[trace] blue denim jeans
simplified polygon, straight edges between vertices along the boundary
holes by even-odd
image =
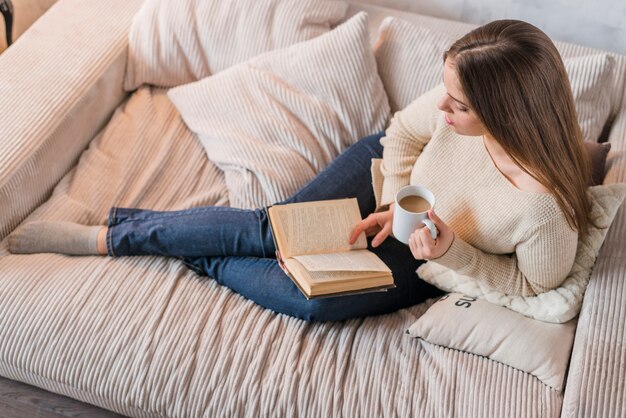
[[[389,236],[378,248],[367,246],[391,268],[396,287],[385,292],[376,292],[307,300],[279,266],[275,258],[275,247],[265,208],[250,210],[225,207],[201,207],[178,211],[157,211],[113,207],[110,211],[107,236],[107,251],[109,256],[143,255],[159,255],[179,257],[190,268],[200,275],[207,275],[240,294],[273,311],[308,320],[340,320],[387,313],[419,303],[428,298],[438,296],[443,292],[418,278],[415,271],[423,261],[415,260],[407,246]],[[371,159],[382,157],[381,133],[362,139],[350,147],[309,183],[287,200],[278,204],[356,197],[363,218],[375,210],[375,202],[371,181]]]

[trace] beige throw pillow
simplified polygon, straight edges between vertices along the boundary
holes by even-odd
[[[369,43],[367,14],[361,12],[330,32],[314,39],[280,50],[269,52],[200,81],[171,89],[168,95],[181,114],[188,127],[198,135],[210,158],[224,173],[229,192],[231,206],[249,208],[260,207],[278,202],[292,195],[350,145],[360,138],[383,130],[390,116],[387,96],[376,70],[376,64]]]
[[[614,75],[615,59],[607,54],[596,54],[563,59],[570,82],[574,98],[577,115],[584,139],[595,142],[598,140],[609,117],[611,110],[611,101]]]
[[[393,17],[387,17],[381,22],[378,33],[378,37],[374,45],[374,53],[376,58],[378,70],[388,96],[392,113],[405,108],[411,102],[437,85],[442,82],[443,66],[443,53],[451,46],[455,39],[446,32],[439,32]]]
[[[626,197],[626,183],[588,187],[588,195],[592,202],[591,217],[602,229],[591,226],[585,239],[579,240],[574,264],[570,273],[561,285],[556,289],[531,297],[508,295],[489,288],[474,278],[459,274],[433,261],[428,262],[420,266],[417,271],[419,277],[443,290],[460,293],[506,307],[532,318],[554,323],[564,323],[575,317],[580,311],[585,290],[590,278],[591,272],[605,237],[619,207]]]
[[[552,324],[531,319],[509,309],[457,293],[452,293],[443,297],[429,308],[407,331],[409,335],[422,339],[430,343],[486,357],[531,374],[555,390],[562,392],[576,327],[576,320],[571,320],[564,324]]]
[[[415,99],[441,82],[443,67],[443,55],[456,39],[446,32],[425,27],[394,17],[387,17],[382,21],[374,48],[379,72],[389,98],[392,113],[404,108]],[[611,111],[610,93],[613,86],[613,70],[616,60],[611,56],[604,53],[563,59],[571,84],[579,123],[582,130],[584,139],[596,142],[600,136]]]
[[[124,85],[126,90],[133,90],[145,83],[162,87],[171,87],[201,79],[266,51],[281,48],[316,37],[328,31],[345,18],[348,3],[341,0],[178,0],[147,0],[133,20],[129,36],[128,64]]]

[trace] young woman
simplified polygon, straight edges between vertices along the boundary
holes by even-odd
[[[395,114],[387,132],[364,138],[348,149],[304,188],[283,203],[356,197],[364,219],[349,238],[352,242],[363,232],[371,238],[370,247],[392,270],[397,288],[385,292],[306,300],[273,258],[275,249],[265,209],[245,210],[222,207],[203,207],[171,212],[112,208],[107,227],[79,225],[65,222],[37,222],[21,226],[8,240],[12,253],[53,252],[117,256],[153,254],[179,257],[197,273],[206,275],[261,305],[275,311],[310,320],[338,320],[396,311],[442,293],[418,278],[414,270],[425,260],[431,260],[508,294],[533,295],[559,286],[573,265],[579,233],[587,231],[590,204],[585,195],[590,171],[565,69],[555,46],[540,29],[521,21],[501,20],[479,27],[454,43],[444,56],[443,84],[418,98],[405,109]],[[408,247],[390,237],[395,192],[408,183],[424,185],[436,194],[438,214],[428,212],[441,234],[433,241],[426,227],[413,232]],[[370,174],[371,159],[383,157],[383,201],[375,203]]]

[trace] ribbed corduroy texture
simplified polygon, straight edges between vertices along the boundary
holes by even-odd
[[[165,87],[171,87],[201,79],[264,52],[284,47],[319,36],[337,24],[344,18],[348,3],[342,0],[182,0],[147,0],[134,20],[129,37],[128,69],[124,85],[127,90],[133,90],[144,83]]]
[[[446,25],[446,31],[430,29],[421,22],[412,23],[398,18],[390,17],[383,20],[378,30],[374,48],[379,73],[389,97],[392,113],[401,110],[418,97],[425,93],[441,81],[443,68],[443,54],[456,38]],[[462,34],[470,30],[468,24],[457,24],[452,32]]]
[[[606,238],[586,292],[579,319],[563,406],[562,417],[617,417],[626,416],[626,369],[623,362],[626,356],[626,205],[624,203],[618,212]],[[626,100],[624,100],[608,138],[612,145],[609,157],[605,183],[626,182]],[[623,59],[618,59],[623,78],[626,66]],[[626,98],[626,87],[622,82],[621,95]]]
[[[421,416],[426,417],[559,416],[562,397],[531,376],[483,358],[422,343],[420,348],[400,332],[427,308],[427,304],[387,316],[339,324],[308,324],[274,315],[203,278],[190,273],[174,260],[146,257],[111,260],[48,255],[8,256],[4,241],[0,246],[0,288],[4,299],[0,309],[0,374],[36,385],[133,416]],[[163,209],[175,209],[206,204],[226,204],[225,185],[219,171],[206,159],[203,148],[193,139],[161,92],[140,91],[84,156],[78,168],[67,175],[50,201],[32,215],[30,219],[67,219],[85,223],[104,222],[108,205],[115,204]],[[603,252],[622,252],[608,261],[600,259],[590,284],[577,335],[573,368],[581,373],[570,373],[567,410],[585,416],[617,415],[625,403],[623,369],[613,367],[623,359],[624,326],[623,286],[623,248],[626,214],[622,208],[606,240]],[[101,100],[105,92],[122,89],[119,60],[93,67],[93,48],[72,46],[85,57],[86,71],[111,71],[111,77],[93,77],[90,93],[81,92],[83,110],[109,109],[111,105]],[[621,119],[620,136],[611,137],[618,149],[610,154],[608,179],[626,179],[626,119]],[[66,13],[81,15],[91,3],[62,0],[58,3],[72,6],[40,34],[42,46],[58,30],[69,27]],[[101,12],[79,22],[93,26],[101,19],[124,20],[110,12],[111,5],[122,2],[103,2]],[[69,152],[58,142],[46,152],[45,167],[50,168]],[[36,175],[32,183],[18,182],[19,195],[28,200],[40,191]],[[79,38],[86,42],[102,42],[116,48],[105,30],[97,37]],[[81,124],[71,118],[63,125],[66,132],[80,131]],[[45,67],[48,73],[66,72],[66,61]],[[622,82],[614,97],[621,99],[623,95],[623,60],[618,62]],[[26,129],[34,124],[26,115],[20,125]],[[14,156],[2,154],[3,170]],[[609,385],[598,383],[607,376],[611,376]],[[18,43],[1,57],[20,48]],[[27,59],[18,71],[29,67]]]
[[[154,257],[130,257],[114,259],[43,254],[26,256],[6,254],[6,240],[0,244],[0,287],[5,302],[0,306],[0,374],[133,416],[210,417],[251,416],[277,417],[382,416],[469,416],[482,417],[487,407],[514,416],[555,416],[562,396],[539,382],[536,378],[488,360],[421,344],[402,333],[427,308],[427,304],[380,317],[329,324],[310,324],[267,311],[208,279],[189,272],[178,260]],[[31,215],[27,221],[39,219],[71,220],[87,224],[104,222],[109,205],[169,209],[227,203],[224,179],[162,91],[138,90],[115,115],[105,131],[93,141],[76,168],[62,180],[51,199]],[[494,391],[503,395],[492,400]]]
[[[576,108],[577,116],[584,140],[597,141],[612,111],[611,94],[616,85],[612,82],[617,76],[614,72],[615,58],[607,54],[595,54],[564,59],[564,64],[569,77]]]
[[[110,2],[66,0],[56,4],[25,33],[16,44],[0,56],[0,73],[3,81],[0,85],[0,113],[4,116],[0,128],[0,239],[4,238],[29,213],[46,199],[54,186],[76,161],[80,153],[110,116],[111,110],[122,100],[124,93],[119,83],[125,63],[126,39],[131,18],[140,5],[140,1],[115,0]],[[105,90],[101,86],[104,82],[110,86]],[[101,18],[111,13],[112,18]]]
[[[362,13],[320,37],[260,56],[197,82],[172,89],[168,94],[190,128],[198,134],[209,158],[224,172],[232,206],[248,208],[262,207],[282,201],[297,191],[350,145],[360,138],[383,130],[389,118],[389,105],[382,83],[376,71],[376,63],[369,44],[367,15]]]
[[[524,378],[508,366],[474,355],[433,345],[422,341],[423,352],[418,359],[419,377],[424,384],[421,388],[419,412],[413,414],[422,417],[484,417],[559,417],[562,399],[556,391],[548,390],[538,379],[530,378],[529,374],[522,373]],[[396,416],[407,416],[412,415],[399,413]]]

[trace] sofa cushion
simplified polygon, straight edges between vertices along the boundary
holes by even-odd
[[[486,301],[456,293],[452,293],[444,296],[435,303],[415,322],[407,330],[408,334],[434,344],[486,357],[531,374],[555,390],[562,391],[577,323],[575,319],[563,324],[553,324],[535,320],[508,309]]]
[[[129,36],[128,66],[124,85],[126,90],[133,90],[144,83],[165,87],[170,87],[198,80],[266,51],[287,46],[325,33],[344,18],[348,4],[342,0],[243,0],[233,1],[211,0],[147,0],[133,22]]]
[[[389,98],[392,113],[405,108],[410,103],[418,97],[430,90],[442,81],[443,67],[443,54],[456,39],[445,31],[437,31],[393,17],[388,17],[383,20],[379,28],[377,38],[373,47],[377,63],[377,67]]]
[[[392,112],[402,109],[415,99],[441,82],[443,66],[443,55],[456,39],[444,30],[438,30],[392,17],[387,17],[382,21],[374,48],[379,72],[389,98]],[[597,141],[611,112],[611,90],[613,86],[613,70],[616,62],[612,56],[605,54],[593,54],[576,57],[564,58],[564,64],[569,76],[580,126],[585,140]]]
[[[230,68],[211,77],[170,90],[169,96],[191,130],[197,133],[207,152],[208,158],[224,171],[229,191],[231,206],[252,208],[265,206],[284,200],[299,189],[346,148],[360,138],[383,130],[390,116],[388,102],[382,83],[376,71],[376,64],[370,47],[366,13],[360,13],[330,32],[319,37],[281,50],[272,51]]]
[[[574,99],[578,119],[584,139],[593,142],[598,141],[611,112],[611,95],[613,86],[615,59],[607,54],[593,54],[563,59],[569,77]]]

